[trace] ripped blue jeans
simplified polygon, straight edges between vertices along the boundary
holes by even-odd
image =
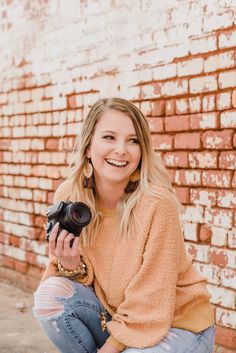
[[[96,353],[102,346],[110,334],[106,331],[102,331],[102,322],[104,318],[107,321],[111,320],[111,317],[100,303],[92,287],[87,287],[76,282],[60,277],[50,277],[40,285],[35,293],[35,301],[33,311],[41,326],[48,337],[61,353]],[[132,347],[125,349],[124,353],[211,353],[213,349],[215,328],[211,327],[198,333],[193,333],[184,329],[171,328],[165,338],[155,346],[143,349],[133,348]]]

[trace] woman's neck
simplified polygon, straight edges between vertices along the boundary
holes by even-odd
[[[96,196],[97,204],[99,208],[110,209],[115,209],[121,197],[123,196],[125,187],[126,185],[125,186],[122,182],[122,185],[111,184],[105,183],[96,183]]]

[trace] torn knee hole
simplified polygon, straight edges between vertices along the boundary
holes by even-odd
[[[56,315],[64,312],[64,304],[59,299],[67,299],[73,296],[74,289],[72,285],[69,280],[59,277],[51,277],[46,281],[41,284],[37,290],[34,296],[34,310],[35,314],[41,317],[48,317]]]

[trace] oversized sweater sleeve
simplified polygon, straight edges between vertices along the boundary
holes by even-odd
[[[113,346],[112,341],[117,341],[128,347],[144,348],[153,346],[163,339],[171,326],[175,310],[176,288],[180,264],[180,257],[184,252],[184,239],[181,230],[177,206],[176,202],[171,194],[168,193],[156,201],[148,237],[143,254],[143,259],[142,264],[138,272],[126,288],[124,295],[124,300],[119,306],[111,321],[107,324],[108,330],[111,335],[108,339]]]
[[[57,203],[55,202],[70,200],[71,198],[71,191],[70,184],[67,180],[61,184],[60,185],[55,192],[53,200],[53,203]],[[83,249],[80,243],[80,247],[79,252],[82,257],[85,264],[86,264],[87,270],[87,275],[82,279],[78,279],[79,282],[84,284],[85,285],[89,285],[93,283],[94,277],[93,267],[85,253],[83,253]],[[57,266],[57,260],[55,256],[50,256],[49,261],[42,278],[41,281],[45,281],[48,277],[53,276],[58,276],[59,272]]]

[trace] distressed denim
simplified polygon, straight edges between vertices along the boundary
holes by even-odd
[[[39,313],[38,302],[42,296],[41,285],[48,289],[53,288],[55,277],[52,277],[39,286],[38,290],[35,293],[35,305],[33,309],[34,314],[47,336],[58,349],[61,353],[96,353],[105,342],[109,335],[108,331],[102,331],[100,316],[104,315],[107,321],[111,320],[111,316],[107,312],[101,304],[91,286],[87,287],[78,283],[63,278],[57,278],[56,281],[67,283],[72,287],[71,296],[65,296],[59,295],[54,298],[54,305],[58,304],[59,309],[50,315],[50,311],[43,313]],[[128,348],[123,352],[128,353],[211,353],[213,349],[215,327],[211,327],[196,334],[183,329],[171,328],[166,337],[156,345],[152,347],[143,349],[133,348]]]

